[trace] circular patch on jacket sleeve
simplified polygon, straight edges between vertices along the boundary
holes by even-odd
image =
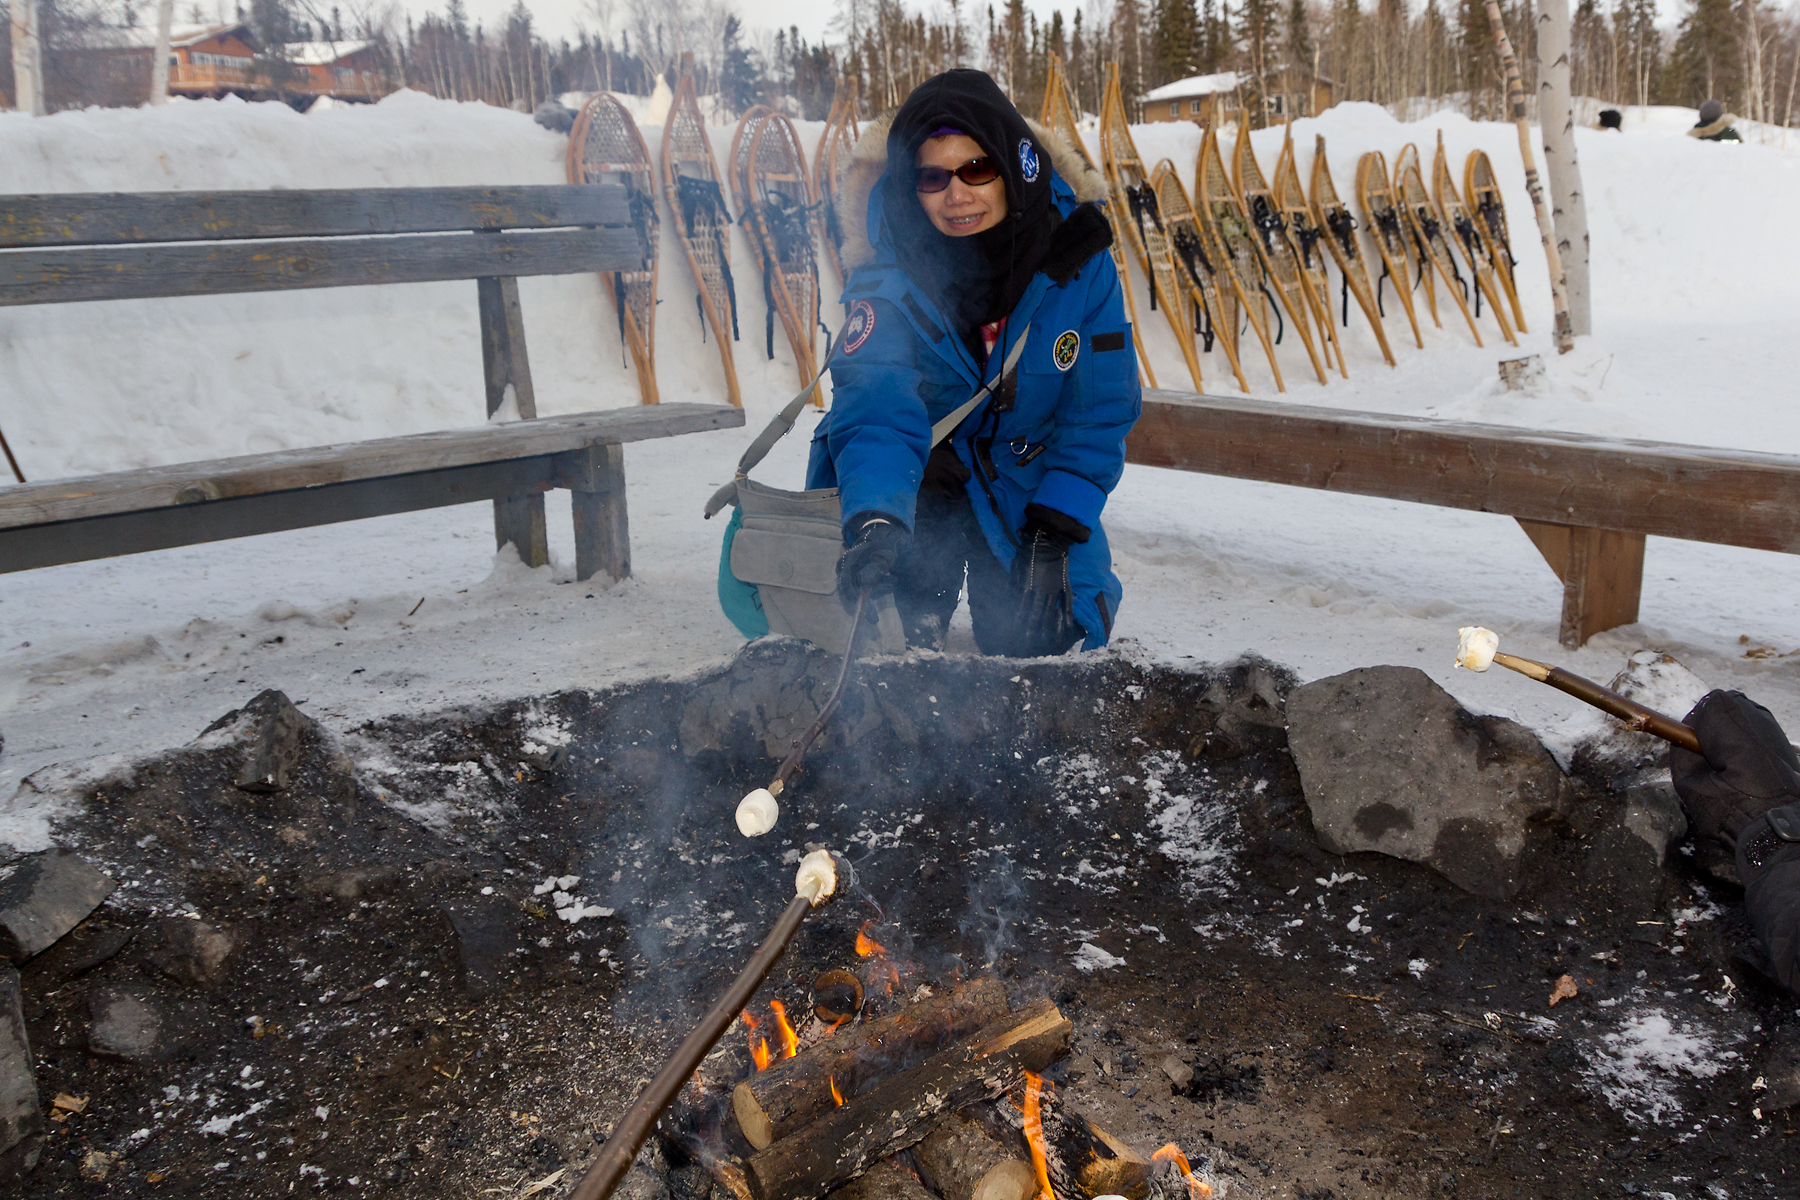
[[[1053,361],[1058,370],[1066,373],[1074,364],[1078,356],[1080,344],[1080,335],[1072,329],[1061,334],[1053,345]]]
[[[1027,183],[1034,183],[1040,174],[1040,159],[1034,144],[1028,137],[1020,140],[1018,148],[1019,162],[1023,179]]]
[[[853,306],[847,320],[844,332],[843,351],[846,355],[853,354],[862,347],[873,333],[876,323],[876,314],[871,303],[866,300],[859,300]]]

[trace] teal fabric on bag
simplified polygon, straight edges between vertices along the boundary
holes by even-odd
[[[730,566],[733,541],[741,526],[743,514],[741,507],[734,507],[732,516],[725,530],[719,570],[717,590],[722,609],[738,630],[749,640],[769,634],[769,625],[757,588],[736,578]]]

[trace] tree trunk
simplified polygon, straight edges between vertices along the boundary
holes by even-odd
[[[1540,0],[1537,31],[1539,119],[1549,180],[1558,253],[1563,266],[1572,334],[1583,335],[1592,333],[1589,287],[1589,235],[1584,196],[1575,143],[1573,101],[1570,85],[1570,20],[1568,0]]]
[[[1531,199],[1550,278],[1554,313],[1554,342],[1560,354],[1573,349],[1573,334],[1563,268],[1557,246],[1552,217],[1544,197],[1532,150],[1523,85],[1518,60],[1506,31],[1497,0],[1486,0],[1486,9],[1496,40],[1506,80],[1508,109],[1517,129],[1528,194]]]
[[[920,1141],[940,1118],[981,1100],[992,1098],[1017,1083],[1022,1070],[1040,1071],[1067,1054],[1072,1027],[1048,998],[988,1026],[981,1033],[880,1084],[799,1131],[754,1154],[746,1165],[750,1186],[757,1200],[812,1200],[852,1180],[881,1159]]]
[[[45,115],[46,109],[44,97],[42,59],[40,38],[39,0],[12,0],[10,7],[15,110],[37,116]]]
[[[169,64],[172,20],[174,9],[174,0],[159,0],[157,14],[157,29],[153,53],[151,85],[148,101],[151,105],[167,104],[169,88]]]
[[[888,1076],[913,1067],[932,1054],[973,1035],[1008,1012],[1004,989],[994,976],[983,976],[947,993],[825,1039],[792,1058],[781,1060],[737,1085],[731,1104],[745,1138],[759,1151],[838,1106],[832,1090],[845,1100],[854,1099]]]

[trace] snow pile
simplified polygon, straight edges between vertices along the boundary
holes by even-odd
[[[1077,951],[1071,955],[1071,961],[1076,968],[1085,973],[1111,969],[1124,965],[1126,960],[1122,957],[1117,956],[1090,942],[1083,942]]]

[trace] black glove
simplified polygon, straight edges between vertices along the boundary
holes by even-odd
[[[1787,990],[1800,994],[1800,803],[1776,808],[1743,827],[1737,852],[1737,866],[1745,887],[1746,914],[1756,935],[1769,957],[1769,970]]]
[[[1062,654],[1086,636],[1086,630],[1073,619],[1073,594],[1067,565],[1070,546],[1087,541],[1091,531],[1085,525],[1055,510],[1034,504],[1026,506],[1027,520],[1021,532],[1021,544],[1011,567],[1011,585],[1016,598],[1013,620],[1014,644],[1011,652],[1020,658]]]
[[[1768,810],[1800,799],[1800,760],[1772,713],[1739,692],[1714,690],[1706,695],[1684,719],[1695,730],[1703,752],[1699,755],[1672,745],[1670,753],[1671,778],[1698,836],[1714,838],[1735,849],[1741,829]]]
[[[876,596],[891,592],[895,585],[893,567],[910,539],[906,528],[892,518],[877,512],[864,512],[856,515],[846,526],[847,549],[838,564],[837,580],[840,599],[847,611],[854,611],[860,591],[868,589]]]

